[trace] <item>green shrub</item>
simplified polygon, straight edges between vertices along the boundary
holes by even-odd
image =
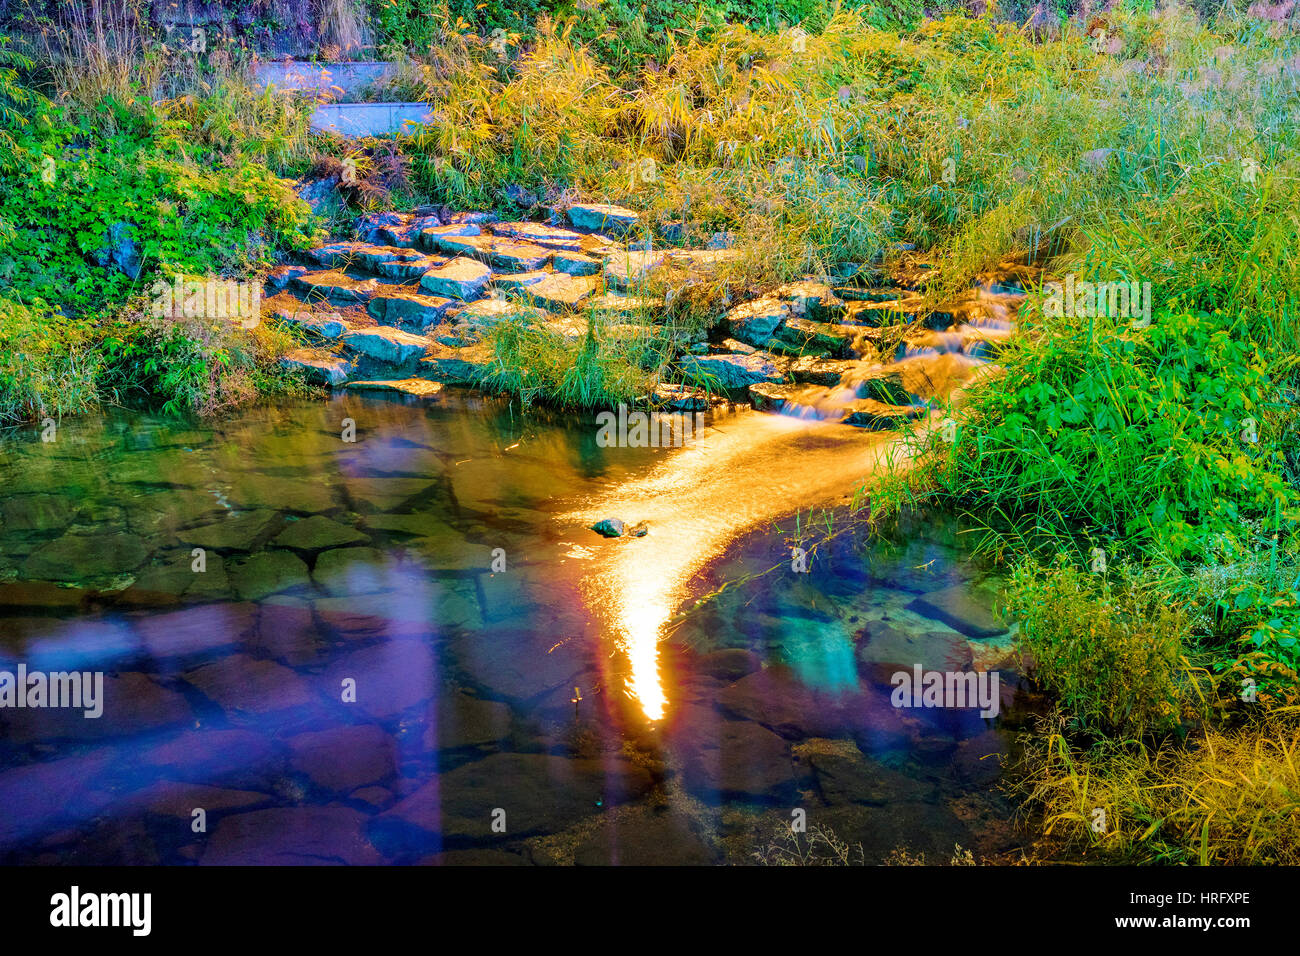
[[[1032,564],[1022,564],[1012,576],[1007,609],[1019,621],[1018,646],[1032,656],[1033,673],[1083,729],[1134,737],[1170,731],[1179,725],[1188,688],[1183,643],[1188,631],[1187,614],[1159,592],[1141,588],[1135,581],[1114,575],[1092,575],[1064,562],[1047,571]]]
[[[100,360],[92,346],[94,335],[85,322],[68,318],[43,303],[26,307],[0,294],[0,425],[50,416],[55,418],[82,412],[97,402],[96,386]]]

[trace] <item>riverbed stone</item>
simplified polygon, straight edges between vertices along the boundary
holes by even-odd
[[[152,733],[168,727],[184,725],[193,719],[193,714],[183,695],[163,687],[146,675],[138,672],[127,672],[119,675],[104,674],[101,700],[102,712],[98,718],[86,718],[84,708],[47,708],[14,710],[2,713],[5,739],[15,744],[44,743],[59,739],[87,741],[119,736],[131,736]]]
[[[274,808],[230,815],[220,821],[210,836],[200,861],[204,866],[230,866],[377,865],[385,862],[365,835],[366,815],[349,807],[316,807]]]
[[[427,351],[422,361],[423,373],[436,380],[447,383],[473,384],[479,381],[493,366],[495,359],[493,352],[483,344],[474,344],[462,347],[457,347],[435,342]]]
[[[574,853],[574,863],[578,866],[712,866],[717,860],[716,855],[696,832],[689,818],[680,813],[659,812],[610,819],[577,847]]]
[[[752,651],[741,648],[727,648],[702,655],[696,665],[701,672],[722,680],[734,681],[762,669],[762,659]]]
[[[842,423],[874,430],[883,430],[899,428],[924,415],[927,410],[922,406],[905,406],[891,405],[868,398],[852,400],[843,406]]]
[[[422,641],[393,641],[388,643],[360,649],[345,655],[334,662],[316,681],[324,694],[338,701],[342,693],[342,682],[347,679],[355,681],[355,702],[344,705],[374,720],[387,720],[428,702],[440,686],[437,660],[432,650]]]
[[[347,389],[353,391],[382,392],[422,399],[431,399],[440,396],[444,387],[441,383],[419,378],[408,378],[396,380],[360,380],[347,383]]]
[[[205,728],[185,731],[141,750],[137,758],[138,765],[145,768],[161,768],[169,778],[209,785],[270,792],[286,770],[286,761],[279,748],[270,741],[265,733],[239,728]]]
[[[552,265],[555,271],[575,276],[596,276],[602,271],[602,263],[600,259],[578,251],[558,251],[554,254]]]
[[[977,591],[972,585],[961,584],[922,594],[907,605],[907,609],[941,622],[970,638],[983,639],[997,636],[1007,631],[1007,626],[992,612],[993,597],[990,593]]]
[[[510,733],[511,713],[509,706],[499,701],[483,699],[445,688],[438,696],[433,712],[434,720],[426,722],[421,738],[421,752],[437,752],[494,745],[503,740]]]
[[[536,222],[504,222],[491,224],[488,228],[496,235],[527,242],[552,250],[578,251],[583,248],[583,241],[587,238],[584,234],[558,227]]]
[[[242,561],[232,561],[228,573],[232,588],[241,600],[254,601],[276,593],[304,586],[310,581],[306,564],[290,551],[264,551],[250,556]]]
[[[505,322],[528,326],[537,325],[546,315],[536,307],[504,299],[484,299],[464,307],[456,316],[456,322],[474,337],[480,337],[499,324]]]
[[[344,487],[356,510],[370,513],[399,511],[404,505],[434,488],[437,481],[428,478],[388,477],[349,477],[344,480]]]
[[[198,656],[225,650],[242,642],[254,630],[256,619],[256,606],[248,603],[220,603],[194,606],[164,614],[147,614],[135,620],[134,625],[150,658],[158,662],[172,658]]]
[[[96,787],[97,780],[116,763],[116,751],[111,748],[100,748],[88,753],[7,769],[0,773],[0,805],[6,809],[0,816],[0,848],[13,846],[49,831],[61,821],[82,818],[102,808],[108,799]]]
[[[314,515],[307,518],[288,522],[280,533],[271,542],[274,546],[301,551],[318,551],[350,544],[357,544],[368,540],[366,535],[349,526],[337,522],[322,515]]]
[[[485,264],[474,259],[461,256],[453,259],[443,266],[428,271],[421,277],[420,286],[428,294],[467,301],[471,301],[481,296],[492,275],[491,269]]]
[[[231,721],[260,720],[288,713],[303,717],[320,705],[309,682],[294,671],[272,661],[260,660],[238,652],[201,665],[180,675],[182,680],[193,687],[222,709]]]
[[[881,806],[907,801],[920,801],[934,799],[935,785],[905,775],[877,761],[871,761],[859,752],[825,752],[813,751],[808,759],[820,795],[825,803],[832,806],[853,803]]]
[[[857,643],[856,656],[864,670],[873,680],[887,684],[894,673],[903,670],[909,672],[917,664],[927,671],[959,672],[968,668],[973,660],[968,642],[962,635],[952,632],[905,629],[883,621],[872,621],[854,636]]]
[[[543,308],[555,311],[564,311],[578,308],[584,300],[595,292],[598,282],[597,278],[574,276],[559,272],[550,274],[539,282],[531,284],[517,292],[520,297]]]
[[[726,318],[727,327],[733,336],[740,341],[759,348],[765,347],[780,325],[790,317],[790,310],[787,303],[777,298],[763,298],[737,306],[727,313]]]
[[[382,728],[371,723],[297,734],[286,741],[290,754],[290,768],[310,779],[312,784],[324,790],[346,793],[363,786],[384,781],[396,772],[396,755],[393,738]]]
[[[752,721],[718,719],[711,710],[701,707],[686,708],[672,734],[676,746],[680,747],[685,787],[709,803],[724,799],[738,799],[762,801],[787,799],[793,796],[796,788],[796,777],[788,744],[779,735]]]
[[[304,274],[309,270],[305,267],[299,265],[286,264],[276,266],[269,270],[264,281],[264,288],[267,293],[274,294],[284,290],[295,278]]]
[[[827,355],[839,357],[848,355],[859,330],[849,326],[816,321],[798,316],[791,316],[776,331],[768,344],[770,349],[800,355]]]
[[[622,758],[592,759],[570,759],[553,755],[501,753],[459,767],[424,785],[375,820],[370,832],[379,845],[408,847],[434,844],[444,841],[493,841],[502,837],[492,832],[492,810],[497,807],[507,808],[509,838],[556,832],[601,812],[604,807],[636,800],[647,793],[654,782],[646,770]]]
[[[315,313],[305,310],[297,310],[277,309],[273,314],[279,320],[318,337],[328,339],[336,339],[342,336],[350,327],[338,313]]]
[[[148,555],[143,541],[137,536],[125,533],[108,533],[104,534],[80,535],[67,534],[37,548],[23,563],[24,574],[32,578],[67,581],[85,581],[104,578],[129,572],[143,564]]]
[[[24,494],[7,498],[0,502],[0,526],[7,531],[42,531],[65,530],[72,522],[78,509],[73,499],[61,495],[45,494]]]

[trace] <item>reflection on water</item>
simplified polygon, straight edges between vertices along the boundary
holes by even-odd
[[[720,555],[736,537],[769,520],[815,505],[840,502],[889,456],[900,456],[903,447],[895,436],[780,416],[744,413],[720,420],[697,441],[657,464],[646,476],[622,483],[566,518],[589,523],[613,516],[650,523],[650,533],[644,538],[627,541],[603,565],[593,570],[584,582],[591,606],[611,607],[631,666],[631,690],[650,720],[663,718],[667,701],[658,672],[658,647],[665,625],[689,595],[695,572]]]
[[[106,710],[97,721],[63,709],[0,710],[0,862],[189,863],[747,862],[772,819],[788,821],[792,804],[881,857],[897,846],[998,844],[1009,810],[990,794],[987,754],[1004,746],[997,730],[971,714],[901,714],[888,707],[888,671],[911,661],[963,669],[997,640],[969,600],[980,578],[944,527],[913,526],[891,547],[855,529],[819,546],[811,574],[763,573],[789,564],[791,539],[769,527],[800,508],[844,501],[866,474],[900,449],[883,434],[754,413],[722,415],[686,449],[600,448],[595,424],[512,410],[501,402],[451,395],[431,406],[360,397],[247,410],[217,424],[188,425],[128,411],[61,425],[56,443],[15,432],[0,453],[0,668],[102,670]],[[603,540],[588,527],[603,517],[649,523],[647,537]],[[356,421],[357,442],[341,440],[342,419]],[[194,809],[206,810],[207,831],[190,828]],[[505,833],[492,828],[495,808],[509,814]]]

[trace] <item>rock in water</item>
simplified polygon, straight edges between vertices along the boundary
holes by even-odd
[[[616,518],[602,519],[590,528],[606,538],[614,538],[622,536],[625,532],[626,526],[624,522]]]

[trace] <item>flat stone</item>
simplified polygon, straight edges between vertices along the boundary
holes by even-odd
[[[819,322],[793,315],[783,323],[768,342],[769,349],[801,355],[809,354],[842,356],[848,354],[857,336],[859,330],[851,326]]]
[[[832,322],[845,312],[845,303],[834,291],[830,285],[816,280],[809,279],[785,284],[772,291],[770,295],[788,302],[793,314],[798,317],[821,322]]]
[[[584,234],[546,224],[533,222],[507,222],[491,224],[488,228],[496,235],[527,242],[552,250],[579,251],[582,247],[583,240],[587,238]]]
[[[225,650],[242,642],[254,630],[256,610],[253,604],[233,603],[220,603],[195,606],[164,614],[150,614],[135,620],[135,627],[150,658],[157,661],[180,657],[198,656]]]
[[[354,381],[347,383],[347,389],[357,391],[386,392],[425,399],[438,397],[444,389],[442,383],[416,378],[408,378],[397,380],[382,380]]]
[[[433,226],[424,229],[420,234],[420,242],[426,249],[435,250],[440,248],[439,241],[444,239],[457,237],[478,236],[482,234],[482,230],[479,225],[471,223],[452,223],[454,224]]]
[[[340,501],[335,490],[330,486],[315,482],[305,477],[289,478],[248,471],[231,476],[230,486],[225,492],[225,498],[241,508],[270,509],[308,514],[337,510],[340,506]]]
[[[387,720],[429,702],[440,686],[437,662],[432,650],[423,642],[409,641],[395,641],[355,651],[340,658],[329,667],[318,681],[324,693],[337,701],[341,699],[343,680],[348,679],[355,681],[356,701],[342,705],[376,720]]]
[[[330,244],[308,250],[304,253],[305,257],[329,269],[344,267],[351,265],[358,257],[359,250],[367,247],[368,243],[345,241]]]
[[[820,795],[828,805],[859,804],[878,806],[887,806],[902,802],[933,799],[935,793],[935,786],[907,776],[876,761],[870,761],[859,752],[846,755],[841,753],[824,753],[813,751],[808,757]]]
[[[764,347],[780,325],[791,315],[789,305],[785,302],[775,298],[764,298],[738,305],[726,314],[726,322],[729,330],[736,339],[753,346]]]
[[[552,273],[542,270],[526,272],[494,275],[492,281],[493,287],[508,292],[517,291],[538,283],[549,277]]]
[[[576,276],[591,276],[598,275],[602,269],[602,261],[594,257],[575,251],[557,251],[553,257],[552,265],[555,271]]]
[[[359,280],[337,271],[310,273],[295,277],[291,284],[312,302],[322,300],[347,303],[367,300],[378,289],[378,280],[372,278]]]
[[[436,483],[432,478],[383,477],[358,477],[346,479],[344,483],[348,496],[356,510],[367,512],[386,512],[399,510],[404,504],[434,488]]]
[[[596,231],[605,231],[623,233],[635,227],[640,221],[640,216],[636,211],[615,205],[603,204],[576,204],[569,207],[567,214],[570,221],[578,228]]]
[[[1006,632],[1008,627],[993,614],[988,594],[983,601],[980,595],[971,585],[960,584],[922,594],[907,605],[907,609],[946,624],[962,634],[975,639],[983,639],[997,636]]]
[[[515,839],[537,833],[554,833],[602,811],[604,807],[636,800],[648,792],[654,781],[645,769],[617,756],[604,759],[570,759],[553,755],[504,753],[489,756],[440,775],[375,819],[370,833],[380,846],[435,845],[444,840],[471,840]],[[493,811],[498,807],[506,810],[506,834],[493,834]]]
[[[718,397],[709,395],[704,389],[670,383],[660,383],[654,387],[649,398],[657,406],[677,411],[704,411],[723,401]]]
[[[289,352],[280,357],[279,364],[287,368],[301,372],[310,383],[327,385],[338,385],[345,381],[352,370],[352,364],[343,358],[321,350],[311,349],[297,349]]]
[[[492,276],[491,269],[483,263],[470,258],[460,257],[451,260],[446,265],[427,271],[421,279],[420,287],[429,294],[469,301],[480,297]]]
[[[387,278],[405,281],[418,280],[429,270],[445,265],[448,260],[445,256],[426,255],[414,250],[408,250],[409,254],[407,257],[387,261],[376,264],[373,271]]]
[[[115,763],[115,750],[102,748],[86,754],[12,768],[0,773],[0,805],[6,809],[0,816],[0,847],[12,847],[23,841],[48,832],[62,820],[73,821],[101,808],[102,803],[92,796],[98,779]]]
[[[264,287],[267,292],[273,294],[284,290],[295,277],[305,274],[308,270],[302,266],[285,264],[277,266],[268,271],[264,281]]]
[[[384,552],[372,547],[347,547],[326,551],[317,556],[312,572],[313,579],[317,586],[329,594],[341,597],[362,592],[367,589],[367,583],[376,591],[389,590],[389,577],[387,573],[388,557]]]
[[[269,741],[265,733],[242,729],[216,729],[206,727],[200,730],[189,730],[140,751],[137,760],[140,767],[163,772],[167,776],[190,782],[253,790],[273,790],[286,768],[283,756]]]
[[[501,702],[477,698],[463,693],[445,690],[437,698],[433,721],[426,724],[421,740],[421,751],[437,752],[493,745],[507,737],[510,731],[511,713],[509,706]]]
[[[423,355],[430,342],[425,337],[404,332],[395,328],[383,326],[352,330],[344,338],[345,345],[360,353],[390,365],[401,366],[414,361]]]
[[[118,804],[118,809],[191,822],[194,809],[203,809],[207,814],[224,813],[236,810],[248,810],[270,803],[272,799],[269,795],[253,791],[230,789],[176,781],[156,781],[142,790],[129,794]]]
[[[433,343],[422,360],[422,366],[431,378],[448,383],[475,384],[494,366],[495,357],[491,350],[482,345],[472,345],[464,347],[449,346],[441,343]]]
[[[62,739],[88,741],[112,737],[145,734],[192,721],[193,714],[183,695],[164,688],[143,673],[129,672],[119,676],[104,674],[100,717],[86,718],[84,708],[56,708],[24,709],[1,712],[6,740],[14,744],[41,743]]]
[[[304,519],[288,522],[283,530],[273,539],[272,544],[277,547],[308,551],[316,551],[369,541],[368,537],[354,528],[336,522],[322,515],[314,515]]]
[[[788,799],[794,795],[796,779],[788,743],[778,735],[754,722],[719,719],[710,709],[689,706],[678,713],[668,731],[671,741],[680,752],[686,789],[708,802],[732,798],[763,801]]]
[[[536,244],[483,236],[470,237],[444,237],[436,240],[437,247],[450,254],[475,258],[497,269],[512,271],[531,271],[540,269],[551,259],[552,251]]]
[[[770,356],[759,352],[751,355],[728,354],[699,356],[685,355],[678,362],[684,375],[701,384],[727,389],[741,389],[760,382],[782,383],[786,375]]]
[[[422,330],[440,321],[453,303],[453,299],[410,292],[385,292],[372,296],[366,309],[379,321],[391,324],[400,323],[410,324]]]
[[[280,309],[274,312],[274,316],[281,321],[321,338],[337,339],[351,328],[338,313],[314,313],[310,311],[292,311]]]
[[[269,509],[259,509],[245,512],[230,512],[221,520],[193,528],[176,531],[176,538],[184,544],[221,551],[249,551],[258,543],[268,537],[278,518],[278,513]]]
[[[789,404],[804,390],[801,386],[763,382],[749,385],[747,391],[751,403],[754,409],[772,412],[780,412]]]
[[[595,291],[598,281],[595,277],[580,277],[559,273],[552,273],[545,278],[518,291],[518,295],[540,307],[555,311],[562,311],[576,309]]]
[[[9,531],[44,531],[65,530],[72,522],[78,510],[76,503],[70,498],[61,495],[41,494],[25,494],[7,498],[0,502],[0,516],[3,522],[0,526]]]
[[[789,365],[790,374],[796,383],[817,385],[830,387],[839,385],[847,374],[854,372],[861,364],[851,359],[838,359],[809,355],[799,357]]]
[[[260,810],[223,817],[211,834],[200,861],[204,866],[230,866],[377,865],[385,861],[365,836],[367,817],[359,811],[342,807],[298,807]]]
[[[276,593],[304,586],[308,583],[309,577],[307,566],[295,555],[287,551],[266,551],[255,554],[240,562],[233,562],[227,571],[231,585],[241,600],[255,601]]]
[[[274,662],[255,659],[245,654],[237,653],[207,663],[184,673],[181,678],[220,707],[232,718],[263,718],[269,715],[315,708],[319,703],[311,691],[311,685],[294,671]]]
[[[610,820],[576,848],[573,862],[579,866],[705,866],[716,863],[716,856],[699,836],[686,816],[673,813],[655,813],[650,815]]]
[[[315,786],[325,790],[344,793],[388,779],[397,771],[394,739],[378,725],[364,724],[295,735],[288,739],[291,769],[306,776]]]
[[[761,669],[762,662],[758,655],[751,651],[741,648],[728,648],[705,654],[698,659],[697,666],[701,672],[722,680],[734,681]]]
[[[32,578],[67,581],[78,581],[115,576],[134,570],[143,564],[148,555],[141,538],[124,532],[92,535],[79,535],[67,534],[37,548],[23,564],[24,575]]]
[[[534,326],[546,316],[536,307],[504,299],[484,299],[464,307],[456,316],[456,322],[476,338],[481,336],[491,329],[504,322],[527,326]]]
[[[915,665],[920,665],[924,671],[960,672],[966,670],[972,662],[972,654],[968,643],[960,634],[906,629],[881,621],[872,621],[855,636],[858,643],[856,654],[857,658],[871,678],[882,683],[888,683],[895,672],[902,671],[910,672]]]

